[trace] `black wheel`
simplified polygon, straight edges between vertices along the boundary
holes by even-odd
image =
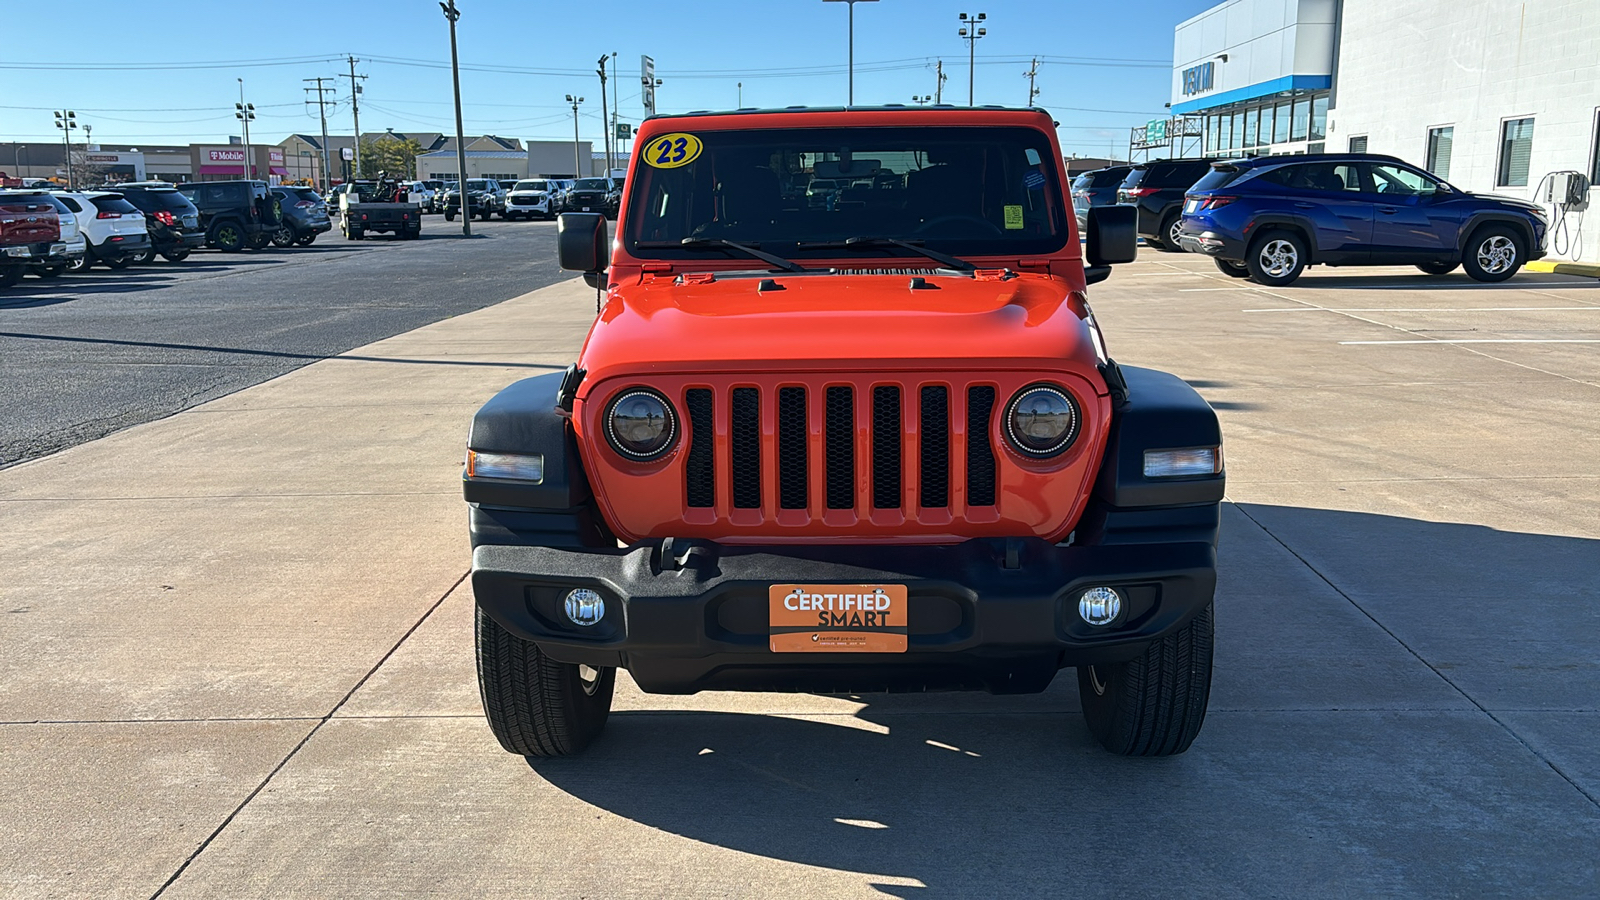
[[[298,244],[303,247],[310,246],[315,242],[317,235],[314,233],[310,233],[302,236],[297,239]]]
[[[241,251],[246,245],[246,237],[241,227],[235,223],[229,222],[224,222],[213,227],[209,236],[209,240],[218,250],[231,253]]]
[[[1181,218],[1177,212],[1172,212],[1162,220],[1158,233],[1160,237],[1154,242],[1159,249],[1168,252],[1184,252],[1178,240],[1178,236],[1181,226]]]
[[[179,262],[187,258],[192,251],[186,247],[181,247],[170,250],[161,252],[162,257],[171,262]]]
[[[1269,230],[1260,235],[1252,242],[1245,261],[1252,280],[1266,286],[1279,287],[1289,285],[1301,275],[1307,264],[1308,249],[1303,238],[1293,232],[1284,230]]]
[[[1507,225],[1489,224],[1477,229],[1467,243],[1462,262],[1465,272],[1473,279],[1482,282],[1499,282],[1509,279],[1520,269],[1524,261],[1524,249],[1521,236]]]
[[[104,263],[109,267],[115,270],[119,270],[126,269],[134,261],[133,257],[126,255],[119,255],[112,257],[107,257],[103,259]]]
[[[489,725],[504,749],[526,757],[566,756],[580,752],[603,730],[612,702],[616,669],[598,668],[557,662],[540,651],[536,645],[513,636],[479,608],[476,612],[477,668],[482,702]]]
[[[355,241],[359,241],[364,239],[364,230],[356,225],[347,229],[346,235],[348,240]]]
[[[53,279],[62,275],[68,269],[66,263],[51,265],[36,265],[29,268],[32,274],[42,279]]]
[[[20,265],[8,265],[4,266],[0,266],[0,287],[10,287],[15,285],[22,280],[27,267]]]
[[[1457,263],[1426,263],[1416,265],[1419,270],[1427,274],[1434,275],[1445,275],[1455,270],[1461,264]]]
[[[272,236],[270,232],[263,231],[249,236],[247,240],[247,244],[251,250],[260,250],[264,249],[272,243]]]
[[[74,274],[86,271],[92,267],[94,261],[90,254],[87,250],[81,256],[69,258],[67,265],[67,271]]]
[[[1245,264],[1221,259],[1214,260],[1216,266],[1219,271],[1228,276],[1241,279],[1250,277],[1250,273],[1248,268]]]
[[[1143,655],[1126,663],[1078,667],[1081,704],[1088,727],[1098,741],[1111,752],[1127,756],[1171,756],[1187,750],[1201,729],[1205,716],[1212,673],[1214,628],[1212,604],[1208,604],[1189,624],[1150,646]]]
[[[447,221],[454,221],[456,214],[454,210],[447,209],[444,214]]]
[[[143,265],[153,262],[157,254],[153,247],[134,253],[129,259],[131,263],[137,265]]]
[[[280,248],[287,248],[292,246],[296,243],[297,239],[292,228],[286,224],[282,224],[272,233],[271,240],[272,244]]]

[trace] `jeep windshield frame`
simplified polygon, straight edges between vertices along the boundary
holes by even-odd
[[[659,168],[637,153],[629,179],[629,202],[620,237],[626,253],[638,259],[682,260],[704,256],[673,244],[687,239],[720,239],[755,245],[787,259],[838,259],[845,240],[873,235],[873,257],[920,256],[897,241],[957,257],[1050,256],[1066,249],[1071,230],[1051,136],[1040,128],[1017,125],[955,123],[929,126],[856,125],[705,130],[693,132],[703,148],[688,163]],[[851,258],[868,247],[852,245]]]

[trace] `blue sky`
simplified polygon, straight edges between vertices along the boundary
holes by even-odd
[[[276,142],[293,132],[315,133],[320,126],[301,79],[349,73],[342,57],[356,55],[358,73],[368,75],[361,98],[362,130],[453,131],[447,24],[435,0],[178,4],[189,23],[159,24],[155,15],[132,15],[126,0],[75,0],[73,21],[114,23],[89,39],[60,41],[59,6],[9,0],[7,53],[0,60],[0,140],[59,141],[50,110],[72,107],[105,143],[223,141],[238,131],[233,111],[243,76],[247,98],[258,107],[252,142]],[[615,51],[622,74],[619,91],[624,120],[640,119],[639,66],[641,53],[656,60],[659,108],[665,112],[734,107],[742,81],[744,106],[841,105],[846,97],[846,4],[819,0],[701,0],[694,2],[458,0],[465,131],[531,139],[571,139],[572,119],[564,94],[583,95],[579,130],[598,145],[601,129],[597,58]],[[1162,114],[1169,91],[1172,27],[1215,0],[1146,0],[1138,5],[1019,0],[964,3],[941,0],[879,0],[856,4],[856,103],[904,103],[935,90],[934,58],[945,61],[945,101],[965,103],[969,67],[956,13],[985,11],[988,35],[977,43],[976,102],[1021,105],[1026,101],[1028,59],[1040,55],[1038,104],[1056,113],[1065,152],[1097,157],[1126,144],[1128,127]],[[329,132],[351,132],[347,79],[336,78],[338,103],[330,110]]]

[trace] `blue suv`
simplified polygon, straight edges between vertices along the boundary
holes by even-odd
[[[1475,281],[1496,282],[1510,278],[1526,261],[1542,258],[1547,219],[1540,206],[1516,199],[1465,193],[1396,158],[1370,154],[1314,154],[1219,161],[1186,193],[1178,240],[1185,250],[1211,255],[1223,273],[1269,286],[1283,286],[1295,281],[1308,265],[1407,265],[1438,276],[1461,266]]]

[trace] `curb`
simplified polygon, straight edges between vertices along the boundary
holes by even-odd
[[[1578,263],[1540,260],[1528,262],[1524,265],[1525,270],[1535,272],[1574,275],[1600,278],[1600,265],[1594,264]]]

